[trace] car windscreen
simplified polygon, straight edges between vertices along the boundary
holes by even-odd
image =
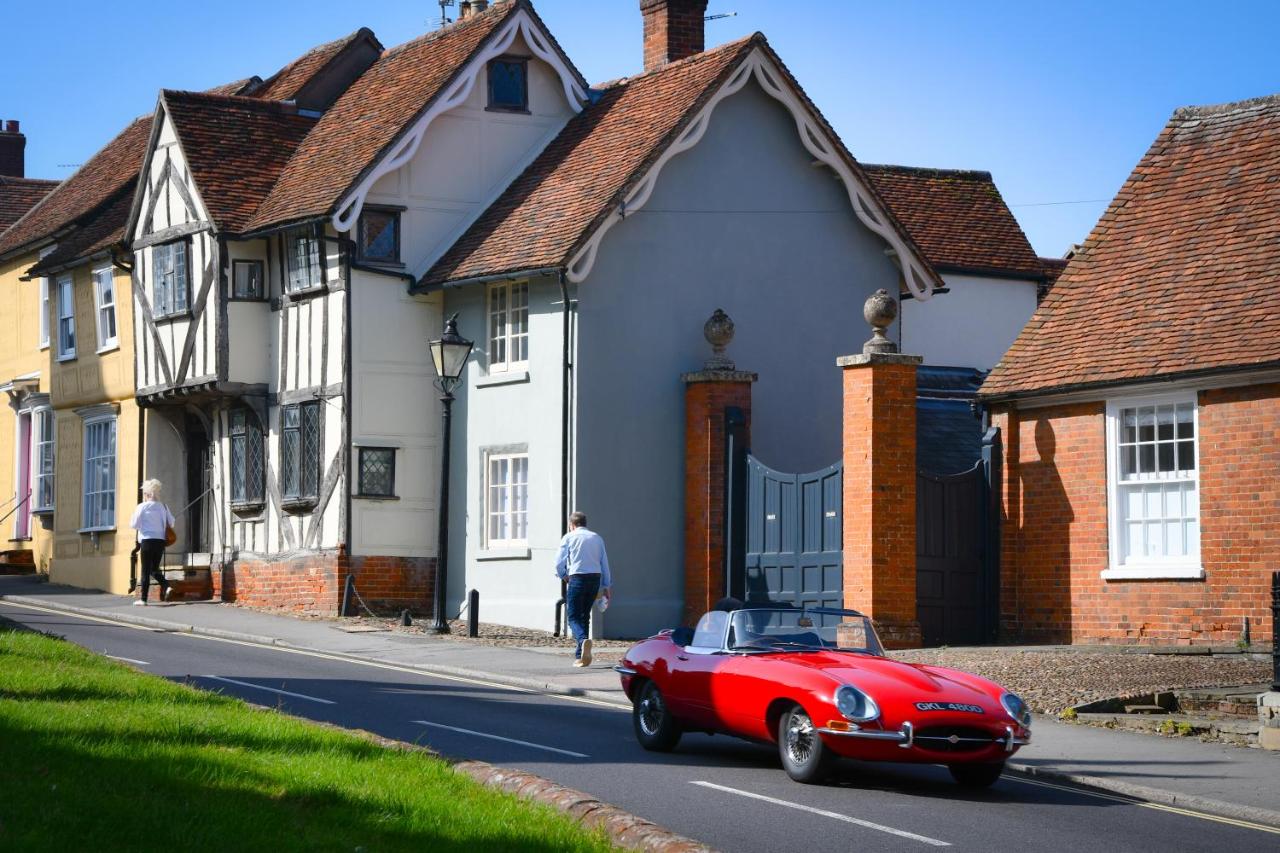
[[[867,617],[847,611],[817,611],[783,608],[756,608],[735,611],[731,617],[730,645],[737,650],[747,651],[758,650],[791,651],[834,649],[881,655],[883,650],[873,625]]]

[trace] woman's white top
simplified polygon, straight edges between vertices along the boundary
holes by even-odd
[[[175,519],[165,504],[156,501],[148,500],[138,505],[133,514],[130,524],[131,528],[138,530],[138,540],[151,539],[165,540],[166,526],[175,525]]]

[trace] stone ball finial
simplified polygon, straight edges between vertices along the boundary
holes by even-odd
[[[704,325],[704,336],[708,343],[712,346],[713,354],[705,363],[705,370],[735,370],[735,363],[724,354],[726,348],[733,338],[735,333],[735,326],[731,318],[722,309],[717,308]]]
[[[873,336],[863,344],[863,354],[886,353],[898,353],[898,346],[886,336],[885,330],[896,319],[898,312],[898,301],[883,288],[878,290],[865,301],[863,311],[864,320],[873,328]]]

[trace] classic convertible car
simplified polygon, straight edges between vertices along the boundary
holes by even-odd
[[[862,760],[946,764],[957,783],[982,788],[997,780],[1007,759],[1030,740],[1031,715],[1024,701],[989,680],[951,669],[901,662],[885,657],[871,620],[852,609],[770,607],[708,611],[692,631],[687,627],[662,632],[633,646],[616,668],[633,706],[634,731],[639,742],[647,750],[670,751],[686,731],[728,734],[777,744],[784,770],[797,782],[816,782],[826,777],[838,755]]]

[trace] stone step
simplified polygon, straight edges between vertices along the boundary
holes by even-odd
[[[1183,714],[1171,714],[1163,716],[1118,714],[1110,713],[1082,713],[1077,715],[1077,722],[1109,728],[1116,728],[1169,736],[1195,736],[1204,739],[1243,745],[1252,745],[1258,742],[1260,726],[1255,716],[1252,722],[1241,719],[1213,719]]]
[[[1168,714],[1169,710],[1159,705],[1153,704],[1128,704],[1123,707],[1126,714]]]
[[[1256,719],[1257,697],[1269,688],[1265,683],[1232,687],[1216,688],[1201,688],[1175,691],[1179,711],[1186,714],[1215,718],[1231,718]]]

